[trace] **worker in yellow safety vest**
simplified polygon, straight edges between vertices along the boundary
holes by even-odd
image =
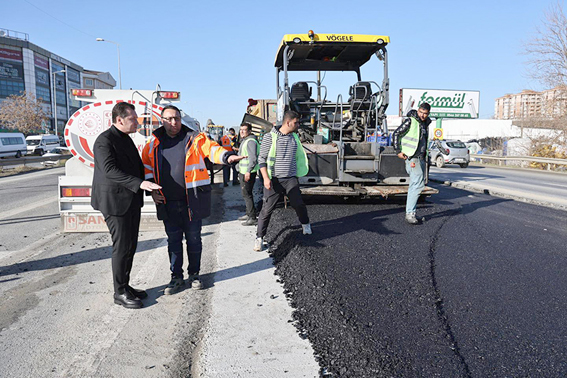
[[[240,127],[239,133],[241,141],[238,154],[245,158],[238,163],[239,179],[242,193],[246,206],[246,215],[238,220],[245,220],[241,225],[248,226],[252,226],[257,225],[257,216],[262,202],[258,201],[259,205],[256,207],[253,194],[253,189],[256,181],[257,173],[259,169],[258,162],[258,155],[260,151],[260,146],[256,137],[252,132],[252,125],[246,121]]]
[[[431,107],[429,103],[424,102],[420,104],[418,110],[409,110],[408,116],[394,132],[392,136],[393,140],[393,145],[400,158],[405,160],[405,167],[410,179],[408,190],[406,205],[406,212],[405,219],[407,223],[414,225],[420,223],[416,216],[416,207],[419,196],[425,186],[428,137],[428,127],[431,122],[429,115]]]
[[[298,178],[307,175],[309,170],[307,156],[298,136],[297,132],[300,122],[300,115],[294,111],[286,111],[283,116],[282,125],[278,128],[274,127],[271,131],[263,136],[258,161],[264,184],[264,197],[262,209],[258,218],[257,235],[253,249],[258,252],[265,249],[264,237],[272,214],[280,197],[284,194],[288,197],[291,205],[296,212],[302,227],[303,234],[307,235],[312,234],[307,208],[302,199]]]

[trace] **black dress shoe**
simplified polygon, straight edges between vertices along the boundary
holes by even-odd
[[[140,299],[144,299],[147,298],[148,295],[146,291],[142,290],[135,289],[130,286],[127,286],[127,290],[136,297]]]
[[[126,291],[122,294],[114,294],[114,303],[122,306],[126,308],[134,309],[138,309],[142,307],[142,303],[140,299],[136,297],[128,291]]]

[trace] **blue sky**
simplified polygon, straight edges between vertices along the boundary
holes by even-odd
[[[22,0],[18,1],[3,1],[0,27],[29,34],[29,41],[88,69],[111,72],[118,82],[117,51],[113,44],[94,41],[99,37],[120,43],[123,88],[152,89],[160,83],[162,90],[181,90],[181,108],[204,124],[209,117],[217,124],[232,126],[239,124],[245,111],[248,98],[275,98],[275,69],[273,65],[277,49],[284,34],[305,33],[311,29],[318,33],[390,35],[389,53],[390,105],[386,114],[398,114],[399,88],[480,90],[480,118],[490,118],[494,114],[494,98],[526,89],[542,90],[541,85],[528,78],[522,46],[533,37],[547,10],[557,2],[553,0],[529,1],[392,1],[263,1],[168,1],[163,3],[152,1],[98,1],[94,2]],[[340,76],[328,74],[325,84],[331,87],[330,96],[334,98],[339,93],[348,98],[348,87],[356,81],[354,73],[344,73]],[[363,79],[381,82],[381,68],[376,64],[363,72]]]

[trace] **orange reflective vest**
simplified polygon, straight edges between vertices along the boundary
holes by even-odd
[[[223,137],[221,139],[221,146],[230,151],[233,151],[232,144],[233,146],[233,141],[234,137],[231,138],[229,135],[223,135]]]
[[[204,159],[207,158],[212,162],[218,164],[223,164],[223,159],[228,151],[215,142],[206,137],[205,133],[193,133],[185,148],[185,179],[186,189],[195,188],[206,185],[210,185],[210,178]],[[142,154],[142,159],[144,166],[146,180],[152,180],[159,185],[158,147],[160,142],[154,133],[144,148]]]

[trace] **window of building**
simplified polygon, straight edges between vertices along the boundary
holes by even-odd
[[[92,79],[85,79],[85,84],[86,86],[90,86],[90,87],[94,86],[94,80]]]
[[[62,105],[66,105],[67,101],[66,100],[66,96],[65,92],[57,91],[56,92],[56,100],[57,104]]]
[[[0,81],[0,98],[5,98],[11,95],[19,95],[23,93],[24,89],[24,83],[19,81],[1,80]]]
[[[50,90],[47,88],[39,86],[36,86],[36,97],[38,100],[41,99],[45,102],[49,102],[48,103],[51,101],[50,96]]]

